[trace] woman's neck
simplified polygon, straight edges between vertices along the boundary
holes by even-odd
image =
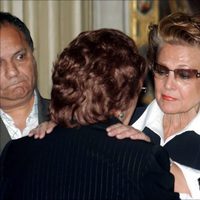
[[[163,121],[164,139],[165,140],[172,135],[173,135],[178,132],[184,129],[195,117],[198,113],[199,111],[199,107],[198,109],[194,108],[185,113],[169,114],[164,114]]]

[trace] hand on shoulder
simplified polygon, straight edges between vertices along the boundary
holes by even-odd
[[[56,123],[52,121],[46,121],[42,123],[35,128],[36,129],[31,130],[28,136],[31,137],[33,136],[35,139],[41,139],[45,137],[45,135],[51,133],[56,125]]]
[[[122,123],[117,123],[117,124],[110,126],[106,129],[108,133],[108,136],[112,137],[116,136],[115,137],[119,139],[129,138],[135,140],[143,140],[149,142],[151,141],[149,137],[142,132],[130,126],[121,124]]]

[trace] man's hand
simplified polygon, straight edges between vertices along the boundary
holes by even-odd
[[[45,137],[45,135],[51,133],[54,128],[57,125],[52,121],[48,121],[44,122],[37,126],[37,127],[30,131],[28,136],[32,137],[32,136],[36,139],[41,139]]]
[[[115,137],[119,139],[130,138],[134,140],[144,140],[148,142],[150,142],[150,138],[142,132],[130,126],[123,125],[123,124],[118,123],[116,124],[111,126],[106,129],[108,133],[108,136],[112,137],[116,136]]]

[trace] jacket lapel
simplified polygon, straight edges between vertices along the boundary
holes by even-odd
[[[3,122],[1,118],[0,119],[0,153],[2,151],[6,143],[10,141],[11,139],[11,138],[8,132],[6,127]]]
[[[39,93],[37,89],[36,92],[38,99],[38,118],[39,124],[45,121],[48,121],[50,119],[49,114],[48,107],[49,109],[49,103],[50,101],[41,97],[40,93]]]

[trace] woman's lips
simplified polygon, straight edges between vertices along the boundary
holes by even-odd
[[[175,101],[177,99],[170,96],[166,95],[163,94],[162,96],[162,100],[163,99],[167,101]]]

